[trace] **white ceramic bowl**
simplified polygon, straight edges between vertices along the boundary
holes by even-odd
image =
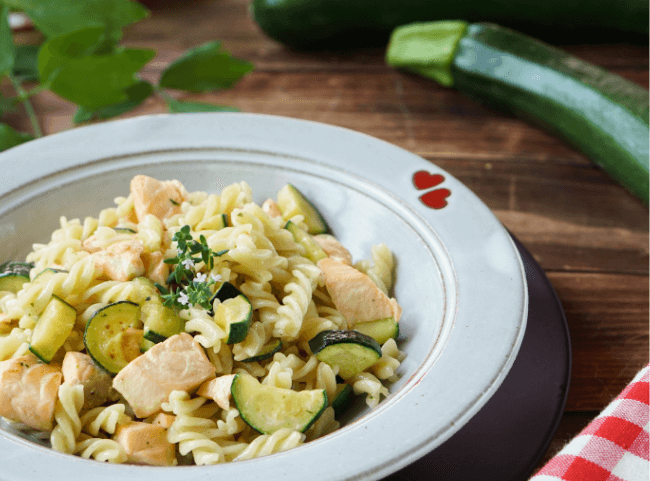
[[[524,334],[527,314],[527,290],[522,264],[510,236],[487,207],[459,181],[429,162],[398,147],[354,131],[307,121],[254,114],[223,113],[160,115],[128,119],[79,128],[27,143],[0,154],[0,260],[25,258],[33,243],[47,241],[62,215],[71,218],[95,215],[117,196],[128,194],[129,179],[140,172],[160,179],[179,179],[188,189],[215,192],[232,182],[245,180],[252,186],[256,202],[275,195],[281,186],[290,181],[313,200],[343,244],[349,247],[355,259],[367,258],[372,244],[386,242],[397,258],[395,295],[403,308],[400,348],[408,354],[399,371],[400,379],[390,387],[390,395],[372,412],[358,405],[340,431],[290,451],[258,459],[215,466],[162,468],[104,464],[54,452],[6,430],[0,430],[0,478],[10,480],[66,480],[73,479],[185,481],[209,479],[259,480],[261,475],[273,480],[303,480],[307,472],[320,481],[349,479],[372,480],[388,475],[434,449],[464,425],[495,392],[511,367]]]

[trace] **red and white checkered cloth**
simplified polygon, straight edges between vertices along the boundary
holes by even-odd
[[[648,481],[650,464],[649,425],[650,410],[649,397],[650,364],[639,372],[627,387],[607,406],[605,410],[543,467],[530,481]]]

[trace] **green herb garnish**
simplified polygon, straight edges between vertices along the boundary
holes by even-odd
[[[29,98],[47,89],[78,107],[73,119],[75,124],[111,118],[134,109],[151,96],[157,95],[164,101],[169,112],[210,112],[238,111],[235,107],[175,99],[165,89],[195,93],[228,89],[254,68],[249,62],[233,57],[223,49],[219,41],[212,41],[188,50],[163,70],[157,84],[153,84],[141,77],[140,72],[155,55],[155,50],[131,48],[120,45],[123,29],[148,17],[151,11],[136,2],[129,0],[0,0],[0,82],[7,76],[16,96],[4,97],[0,94],[0,115],[15,110],[21,103],[31,123],[32,133],[20,132],[0,121],[0,151],[44,135]],[[46,38],[41,45],[15,45],[8,19],[10,9],[24,12]]]
[[[198,241],[194,240],[190,232],[190,227],[186,224],[174,235],[172,240],[177,243],[178,256],[163,260],[168,264],[175,265],[174,271],[170,274],[168,281],[169,289],[156,284],[160,292],[165,306],[175,307],[182,309],[192,306],[198,305],[207,310],[211,309],[210,300],[213,294],[210,287],[221,280],[221,276],[212,275],[208,278],[207,274],[195,271],[196,265],[202,262],[208,270],[212,270],[214,266],[214,257],[223,255],[226,251],[213,252],[207,244],[205,237],[201,235]]]

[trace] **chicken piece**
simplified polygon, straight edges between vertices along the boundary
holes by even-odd
[[[278,217],[282,217],[282,214],[277,204],[274,200],[269,198],[262,205],[262,210],[266,213],[273,218]]]
[[[0,334],[8,334],[14,329],[12,328],[18,327],[19,319],[11,319],[8,315],[4,314],[0,314]]]
[[[208,359],[203,349],[189,334],[182,333],[170,337],[162,343],[158,343],[142,355],[138,357],[121,370],[113,380],[113,386],[129,403],[137,417],[144,418],[161,410],[162,403],[167,401],[170,393],[175,390],[192,391],[208,379],[215,377],[215,368]]]
[[[55,407],[58,395],[58,389],[62,380],[62,374],[59,367],[41,363],[36,355],[30,354],[0,362],[0,415],[8,419],[21,422],[34,429],[42,431],[48,431],[53,429]]]
[[[61,369],[64,381],[68,384],[73,385],[83,385],[84,389],[84,409],[90,409],[102,405],[108,400],[112,390],[112,380],[111,376],[100,368],[93,362],[91,357],[80,352],[68,351],[64,357]]]
[[[92,254],[97,269],[101,270],[104,275],[112,280],[124,282],[143,275],[145,271],[144,265],[141,259],[141,255],[144,249],[141,243],[136,240],[117,242],[109,246],[104,250]]]
[[[107,239],[101,238],[94,234],[85,240],[84,240],[82,244],[83,250],[92,254],[93,253],[98,252],[106,248],[110,245],[121,242],[134,240],[134,236],[129,234],[118,234],[114,236]]]
[[[365,274],[352,267],[331,258],[326,258],[319,261],[317,265],[322,271],[327,289],[337,310],[346,318],[349,328],[353,328],[356,323],[372,321],[392,317],[398,322],[401,315],[401,308],[395,299],[390,298],[380,290],[374,282]]]
[[[124,332],[121,339],[121,344],[123,355],[127,362],[131,362],[142,354],[141,347],[145,330],[128,327]]]
[[[165,413],[159,413],[151,420],[151,424],[160,426],[167,429],[171,426],[176,418],[176,416],[171,414]]]
[[[333,236],[328,234],[320,234],[313,236],[313,239],[323,250],[331,258],[339,261],[349,266],[352,266],[352,256],[348,250]]]
[[[174,464],[175,456],[175,445],[171,443],[167,440],[167,430],[162,426],[141,422],[134,421],[117,427],[115,434],[112,438],[123,447],[127,455],[127,462],[135,464],[140,464],[158,466],[170,466]]]
[[[141,255],[145,270],[145,276],[153,282],[157,283],[164,286],[166,283],[169,276],[169,265],[163,262],[164,258],[162,252],[155,251],[157,252],[145,253]]]
[[[143,221],[147,214],[152,214],[161,220],[168,217],[181,213],[180,205],[185,199],[183,185],[177,180],[160,182],[156,179],[143,175],[137,175],[131,180],[130,187],[134,202],[134,206],[137,218],[139,222]]]
[[[201,385],[197,391],[198,395],[211,399],[220,407],[225,410],[230,408],[231,385],[235,375],[224,375],[205,382]]]

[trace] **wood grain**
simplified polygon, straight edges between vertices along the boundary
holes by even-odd
[[[236,106],[242,110],[319,121],[357,130],[398,145],[431,161],[432,172],[439,168],[458,178],[481,198],[509,230],[516,235],[545,270],[564,307],[572,341],[573,369],[566,409],[559,429],[539,467],[558,451],[615,397],[648,360],[648,298],[649,232],[647,208],[565,142],[514,117],[484,107],[453,90],[442,88],[427,80],[386,67],[381,49],[340,52],[294,52],[265,37],[248,14],[248,0],[196,0],[189,2],[150,0],[152,17],[128,28],[123,41],[128,45],[157,49],[157,57],[145,68],[144,77],[155,83],[163,69],[186,49],[218,38],[232,54],[255,63],[255,70],[231,90],[200,95],[169,92],[176,97]],[[609,45],[564,45],[565,50],[648,89],[648,46],[613,44]],[[72,128],[73,106],[46,91],[33,99],[45,133],[49,134]],[[125,117],[166,111],[163,103],[154,97]],[[23,112],[19,111],[2,118],[15,127],[30,130]],[[23,43],[39,41],[37,32],[21,32],[16,39]],[[9,85],[2,84],[0,92],[9,95]]]

